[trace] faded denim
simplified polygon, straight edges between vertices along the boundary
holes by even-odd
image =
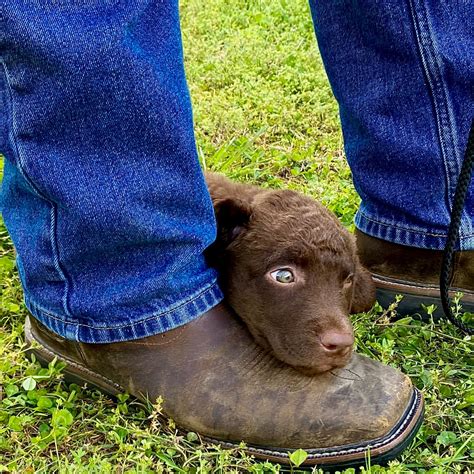
[[[356,226],[370,235],[401,244],[423,248],[444,249],[455,187],[460,170],[471,121],[474,115],[474,1],[459,0],[310,0],[319,47],[334,94],[339,104],[347,158],[351,168],[355,186],[362,200],[356,219]],[[474,249],[474,185],[471,185],[462,220],[459,239],[462,250]]]
[[[198,161],[194,140],[191,106],[184,73],[177,1],[27,2],[8,0],[2,7],[5,17],[1,30],[0,53],[2,60],[1,104],[2,108],[0,150],[6,157],[3,191],[3,217],[18,253],[17,260],[28,309],[50,329],[67,338],[87,342],[112,342],[141,338],[177,327],[194,319],[221,301],[222,294],[216,282],[216,273],[205,264],[203,251],[215,239],[215,224],[212,206]]]

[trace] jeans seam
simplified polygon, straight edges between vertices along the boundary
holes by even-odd
[[[180,309],[184,306],[189,304],[200,298],[205,293],[217,285],[217,280],[213,280],[210,284],[206,285],[199,293],[184,300],[163,311],[146,317],[146,318],[135,321],[128,322],[117,326],[95,326],[65,319],[62,317],[55,314],[44,308],[40,305],[35,303],[31,298],[25,296],[25,298],[30,304],[50,318],[65,324],[71,324],[77,327],[83,327],[96,330],[112,330],[126,328],[132,328],[137,325],[145,323],[151,320],[165,316]]]
[[[43,193],[39,189],[34,183],[26,171],[26,164],[23,159],[21,154],[16,132],[15,111],[13,95],[9,72],[7,66],[2,59],[1,63],[4,70],[5,76],[10,102],[10,106],[12,146],[12,152],[16,155],[15,159],[19,172],[30,188],[37,196],[45,201],[51,206],[50,215],[50,221],[49,236],[53,261],[53,265],[60,279],[64,284],[64,292],[62,300],[62,305],[66,315],[72,317],[71,313],[68,306],[68,296],[70,283],[65,271],[59,260],[59,251],[56,232],[57,216],[57,205]]]
[[[364,219],[374,223],[385,227],[389,227],[402,230],[407,232],[421,234],[436,237],[446,238],[448,234],[438,234],[421,230],[422,229],[411,229],[392,222],[388,222],[381,220],[377,219],[367,215],[360,207],[358,213],[362,215]],[[474,233],[468,233],[470,234],[463,235],[462,239],[466,238],[470,238],[474,236]]]
[[[434,40],[426,5],[423,0],[408,0],[415,33],[416,42],[431,96],[441,153],[445,169],[446,189],[446,201],[448,214],[451,210],[454,197],[454,186],[460,171],[460,164],[458,160],[459,147],[453,121],[452,112],[446,86],[443,81],[442,67]],[[469,232],[472,232],[472,226],[465,209],[463,212],[463,223],[468,223]],[[417,10],[415,3],[419,6]]]

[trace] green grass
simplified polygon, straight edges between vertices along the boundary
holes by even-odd
[[[205,167],[223,172],[233,178],[272,187],[289,187],[321,199],[349,228],[359,200],[352,186],[350,172],[344,159],[336,104],[329,88],[316,47],[306,0],[270,1],[183,0],[181,5],[187,70],[194,106],[197,140],[201,159]],[[0,404],[0,472],[73,472],[77,473],[112,472],[279,472],[279,466],[253,460],[240,450],[228,451],[201,442],[196,434],[178,435],[172,422],[162,426],[158,419],[159,407],[146,406],[123,395],[118,401],[93,390],[65,384],[62,380],[60,365],[42,369],[24,354],[23,323],[26,315],[18,278],[13,262],[13,249],[4,227],[0,226],[0,382],[2,389]],[[473,343],[448,324],[422,324],[409,318],[390,324],[386,313],[375,307],[372,313],[355,316],[358,351],[403,370],[424,393],[426,400],[426,420],[415,441],[397,462],[392,462],[388,468],[368,467],[367,472],[428,472],[433,473],[470,472],[474,467],[474,405]]]

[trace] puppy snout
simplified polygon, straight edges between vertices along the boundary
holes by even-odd
[[[320,341],[323,348],[328,354],[337,355],[344,355],[348,353],[352,348],[354,343],[354,338],[353,334],[345,332],[332,331],[328,331],[320,335]]]

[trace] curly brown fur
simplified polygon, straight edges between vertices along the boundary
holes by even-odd
[[[339,222],[335,216],[314,199],[289,190],[270,190],[233,182],[219,174],[207,173],[206,179],[213,202],[217,223],[217,240],[208,250],[208,260],[220,273],[221,285],[229,304],[246,324],[257,341],[281,360],[305,372],[312,374],[345,365],[351,356],[353,337],[352,327],[348,314],[369,309],[375,301],[375,288],[369,272],[362,267],[356,253],[354,238]],[[286,284],[275,280],[282,270],[291,272],[295,281]]]

